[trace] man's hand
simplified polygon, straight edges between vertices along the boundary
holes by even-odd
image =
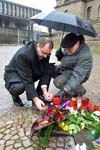
[[[53,97],[53,94],[50,93],[46,91],[45,93],[44,91],[44,95],[43,95],[46,101],[50,101],[48,102],[52,101]]]
[[[34,100],[33,101],[35,105],[37,108],[37,109],[42,110],[46,109],[45,105],[43,101],[37,97],[36,97],[32,99]]]
[[[43,85],[41,86],[43,93],[44,99],[49,102],[52,101],[53,97],[53,94],[49,93],[47,90],[47,85]]]

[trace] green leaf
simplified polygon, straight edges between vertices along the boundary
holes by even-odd
[[[100,129],[92,129],[94,130],[89,131],[87,137],[92,140],[94,140],[100,137]]]
[[[54,126],[54,124],[52,124],[48,126],[44,132],[44,136],[39,135],[39,145],[41,148],[45,148],[47,143],[48,143],[48,140],[51,132]]]

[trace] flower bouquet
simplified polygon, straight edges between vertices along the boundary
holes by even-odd
[[[56,97],[53,99],[53,103],[50,104],[45,111],[42,112],[37,118],[33,124],[31,130],[31,140],[34,135],[37,131],[39,134],[39,142],[41,146],[45,146],[48,142],[49,137],[54,130],[59,131],[60,129],[64,132],[69,135],[73,135],[83,130],[83,129],[87,129],[88,132],[87,137],[95,142],[96,148],[100,147],[100,108],[96,106],[94,106],[90,103],[88,98],[80,98],[82,97],[73,98],[69,101],[65,96],[62,101],[58,98],[60,97]],[[86,146],[86,150],[90,148]],[[42,132],[39,131],[43,130],[42,131]],[[40,134],[43,133],[43,135]],[[76,147],[77,149],[77,146]]]

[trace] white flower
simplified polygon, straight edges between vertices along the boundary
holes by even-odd
[[[79,144],[76,145],[75,150],[87,150],[86,145],[84,142],[83,145],[80,146]]]
[[[99,122],[99,118],[97,117],[94,119],[98,122]]]
[[[80,150],[80,145],[78,143],[75,147],[75,150]]]
[[[75,111],[73,107],[69,107],[69,111],[72,113]]]
[[[80,146],[80,150],[88,150],[86,148],[86,144],[84,142],[82,146]]]
[[[99,112],[96,111],[96,113],[93,112],[91,115],[92,119],[93,117],[95,121],[100,122],[98,115],[95,114]]]
[[[84,129],[85,127],[85,123],[83,122],[79,123],[81,124],[81,128]]]
[[[100,116],[100,112],[99,111],[94,111],[93,114],[97,115],[95,116]]]
[[[75,109],[74,114],[77,114],[77,110],[76,111]]]
[[[85,115],[85,111],[84,108],[81,112],[82,115]]]

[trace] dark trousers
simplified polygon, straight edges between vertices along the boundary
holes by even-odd
[[[67,84],[68,80],[67,79],[64,75],[61,74],[61,75],[56,76],[53,82],[55,83],[53,84],[57,87],[56,88],[60,89],[60,90],[64,88],[65,84]],[[71,96],[75,96],[75,97],[80,95],[81,96],[85,94],[86,93],[86,89],[84,88],[82,84],[81,84],[79,85],[75,88],[76,89],[70,90],[70,92]]]
[[[20,95],[25,91],[25,87],[23,83],[24,82],[20,82],[18,83],[11,83],[9,89],[8,90],[11,95],[16,96]],[[39,82],[36,89],[38,96],[43,94],[41,88],[41,83],[40,85],[41,81],[39,81]],[[49,81],[47,87],[48,88],[49,88],[50,80]]]

